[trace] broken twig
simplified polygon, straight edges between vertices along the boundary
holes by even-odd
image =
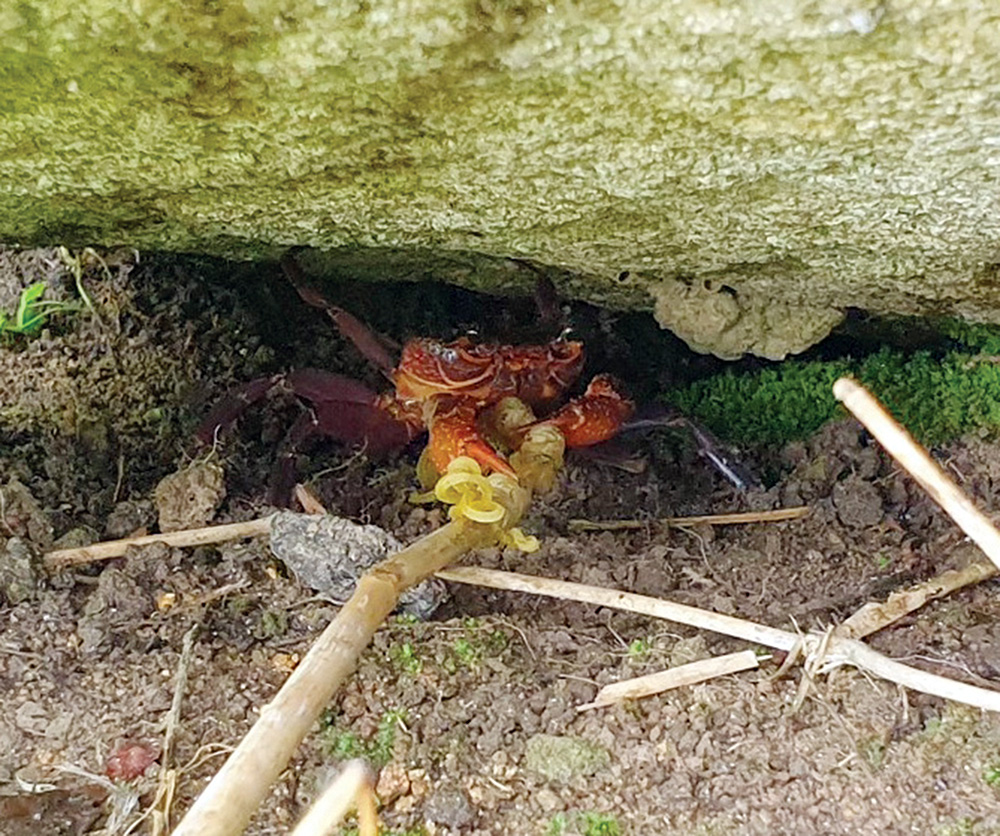
[[[723,525],[786,521],[806,517],[810,510],[808,506],[797,506],[780,509],[697,516],[669,517],[646,521],[638,520],[628,520],[597,522],[584,519],[571,519],[568,523],[569,531],[606,531],[636,529],[644,529],[652,525],[664,525],[672,527],[681,527],[702,524]]]
[[[377,836],[378,824],[374,796],[372,775],[366,764],[360,760],[353,760],[348,762],[340,773],[327,787],[298,823],[290,836],[327,836],[333,832],[352,805],[357,807],[358,814],[358,836]]]
[[[577,712],[612,705],[627,699],[633,699],[657,694],[672,689],[700,683],[717,677],[758,667],[758,658],[754,651],[746,650],[685,664],[662,671],[609,684],[600,689],[592,702],[577,706]]]
[[[153,822],[151,828],[153,836],[170,832],[170,813],[177,782],[177,769],[171,766],[175,737],[180,722],[182,705],[187,686],[188,675],[194,646],[194,641],[201,627],[201,617],[185,633],[175,675],[174,689],[170,708],[166,718],[157,791],[152,807]]]
[[[996,566],[1000,568],[1000,532],[989,519],[912,437],[861,384],[851,378],[846,377],[837,380],[833,387],[834,395],[871,433],[890,454],[924,489],[931,497],[974,542],[979,546]]]
[[[296,483],[293,494],[295,498],[299,503],[304,513],[311,515],[324,515],[328,513],[326,508],[309,487],[300,483]]]
[[[437,578],[499,589],[520,591],[562,599],[578,601],[647,615],[743,639],[758,644],[795,653],[802,651],[811,669],[826,672],[839,665],[848,664],[864,669],[882,678],[922,692],[986,709],[1000,712],[1000,693],[918,670],[888,658],[859,641],[825,633],[804,635],[688,606],[623,591],[475,567],[461,567],[438,571]]]
[[[930,601],[943,597],[963,587],[978,583],[996,575],[999,569],[991,563],[982,561],[972,563],[960,570],[948,570],[935,577],[906,589],[891,593],[885,602],[867,602],[836,628],[836,634],[848,638],[861,638],[872,634],[897,621]]]
[[[129,548],[161,543],[171,547],[184,548],[223,542],[235,539],[264,535],[270,532],[271,515],[249,521],[128,538],[98,543],[88,546],[52,551],[44,555],[43,562],[47,571],[54,572],[76,565],[124,556]]]

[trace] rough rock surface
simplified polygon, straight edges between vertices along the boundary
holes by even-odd
[[[705,4],[702,0],[444,5],[428,0],[378,0],[356,6],[268,0],[185,5],[159,0],[124,6],[111,0],[23,0],[0,10],[0,241],[99,243],[253,256],[273,255],[293,244],[318,248],[332,266],[358,277],[433,277],[496,290],[531,281],[532,271],[510,269],[513,258],[559,271],[562,292],[617,306],[655,308],[658,319],[701,351],[778,357],[818,341],[851,305],[878,312],[934,312],[1000,320],[998,146],[1000,116],[993,105],[1000,87],[1000,11],[975,0],[903,0],[893,3],[778,0],[764,4]]]

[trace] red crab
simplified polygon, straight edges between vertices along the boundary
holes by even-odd
[[[269,498],[278,504],[286,504],[294,475],[294,451],[309,437],[328,436],[348,443],[363,444],[375,454],[401,448],[426,430],[430,435],[426,454],[438,473],[443,473],[451,460],[462,455],[474,458],[485,470],[514,474],[506,459],[481,436],[480,419],[493,405],[508,397],[516,397],[544,416],[539,422],[559,427],[569,448],[594,445],[614,437],[635,409],[608,375],[595,376],[583,395],[552,411],[581,374],[585,355],[580,342],[559,339],[543,345],[516,346],[473,343],[468,337],[449,342],[426,338],[411,339],[404,345],[398,366],[374,335],[355,318],[302,285],[295,263],[286,262],[285,270],[305,301],[327,311],[343,334],[394,383],[394,391],[380,395],[352,378],[316,369],[304,369],[253,381],[215,407],[197,433],[201,441],[209,444],[219,431],[235,421],[245,408],[281,385],[311,404],[311,410],[303,414],[290,429]]]

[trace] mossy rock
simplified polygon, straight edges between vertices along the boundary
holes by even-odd
[[[16,0],[0,9],[0,236],[8,244],[122,245],[253,258],[275,257],[289,246],[313,247],[330,267],[361,277],[429,276],[499,293],[531,279],[511,259],[555,271],[561,292],[618,307],[647,309],[696,348],[731,358],[747,351],[775,359],[821,339],[850,306],[880,313],[947,313],[1000,322],[1000,230],[996,175],[1000,70],[1000,21],[988,3],[927,0],[853,6],[821,0],[736,5],[701,2],[437,3],[429,0],[318,4],[296,0],[116,3],[111,0]]]

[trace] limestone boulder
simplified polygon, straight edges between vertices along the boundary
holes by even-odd
[[[645,308],[699,351],[780,357],[816,342],[853,306],[877,313],[942,313],[1000,322],[1000,6],[971,0],[566,1],[310,0],[18,0],[0,5],[0,240],[8,244],[118,245],[270,259],[291,246],[307,247],[326,268],[368,278],[431,277],[498,292],[526,281],[523,261],[554,274],[564,293],[624,308]]]

